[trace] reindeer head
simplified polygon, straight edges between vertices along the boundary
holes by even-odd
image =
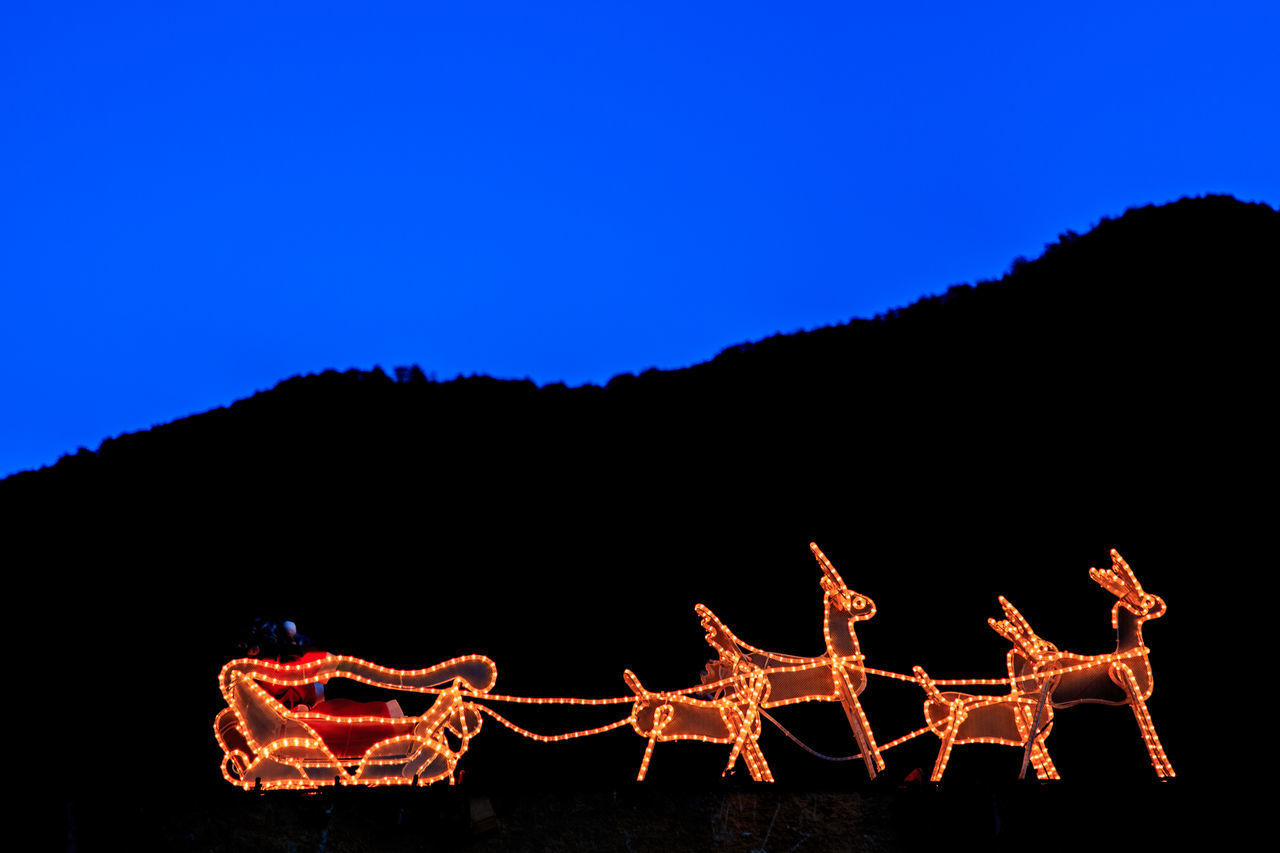
[[[1128,564],[1114,548],[1110,552],[1113,567],[1105,569],[1090,568],[1089,574],[1092,579],[1118,599],[1112,610],[1112,628],[1118,627],[1118,608],[1123,607],[1137,617],[1140,623],[1163,616],[1166,609],[1165,602],[1160,597],[1146,593]]]
[[[999,600],[1006,617],[1004,620],[988,619],[989,626],[1007,640],[1029,660],[1035,662],[1054,656],[1059,650],[1055,645],[1045,640],[1035,633],[1026,619],[1008,600],[1000,595]]]
[[[824,603],[844,614],[852,621],[864,621],[875,615],[876,609],[874,602],[868,597],[849,589],[831,562],[816,544],[811,542],[810,547],[823,572],[820,584],[824,594]]]

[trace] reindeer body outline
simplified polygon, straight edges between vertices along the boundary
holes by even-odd
[[[1012,689],[1046,694],[1046,703],[1056,710],[1087,703],[1131,707],[1157,778],[1173,778],[1176,774],[1157,734],[1146,704],[1155,688],[1148,650],[1142,639],[1142,624],[1164,615],[1168,607],[1162,598],[1145,592],[1127,561],[1114,549],[1110,550],[1112,566],[1106,569],[1089,568],[1089,577],[1118,599],[1111,609],[1111,623],[1117,634],[1116,652],[1094,655],[1083,655],[1063,651],[1036,635],[1023,615],[1002,595],[999,599],[1006,616],[1004,620],[988,619],[989,625],[1013,644],[1005,659]]]
[[[753,781],[774,782],[772,772],[758,744],[762,722],[759,710],[762,700],[768,696],[769,684],[759,671],[742,670],[734,679],[736,688],[730,695],[736,698],[699,699],[682,692],[657,692],[646,689],[630,669],[624,671],[624,681],[637,696],[629,720],[634,731],[648,740],[636,781],[644,781],[656,743],[689,740],[733,745],[724,774],[732,771],[740,754],[744,758]]]
[[[755,781],[774,781],[758,742],[763,710],[808,701],[840,702],[861,749],[861,754],[872,779],[885,765],[857,695],[866,687],[866,671],[853,623],[873,617],[876,609],[870,598],[850,590],[815,542],[809,545],[823,572],[820,585],[824,593],[824,640],[828,653],[818,656],[800,656],[768,651],[742,641],[703,603],[694,607],[706,632],[705,639],[718,656],[703,668],[701,699],[686,690],[660,692],[647,690],[631,670],[624,671],[624,679],[636,697],[629,722],[637,733],[649,740],[637,779],[644,780],[655,743],[686,740],[733,744],[725,773],[731,771],[742,754]]]
[[[1053,726],[1053,706],[1044,700],[1045,694],[1025,693],[1012,686],[1008,695],[971,694],[955,691],[939,691],[934,682],[921,667],[915,666],[912,671],[925,692],[924,715],[928,726],[941,741],[931,774],[931,782],[941,782],[954,746],[974,743],[999,744],[1024,748],[1038,778],[1042,780],[1056,780],[1060,779],[1045,742]]]
[[[706,642],[718,653],[718,658],[707,663],[703,682],[715,682],[729,674],[744,670],[757,672],[769,681],[770,689],[760,703],[761,708],[768,709],[809,701],[840,702],[871,779],[885,768],[885,763],[858,695],[866,688],[867,676],[863,663],[865,659],[855,632],[855,623],[873,618],[877,608],[870,598],[850,589],[831,562],[816,544],[811,541],[810,548],[823,573],[820,582],[823,593],[825,654],[818,656],[798,656],[760,649],[740,639],[706,605],[698,604],[695,609],[706,632]]]

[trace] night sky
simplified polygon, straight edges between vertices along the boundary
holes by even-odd
[[[1207,193],[1280,203],[1279,5],[1273,2],[824,4],[662,3],[55,3],[10,1],[0,15],[0,475],[55,462],[61,453],[242,398],[297,373],[416,364],[441,380],[473,372],[576,384],[649,368],[689,366],[736,342],[873,315],[956,283],[998,277],[1017,255],[1035,256],[1064,229],[1082,230],[1129,207]]]

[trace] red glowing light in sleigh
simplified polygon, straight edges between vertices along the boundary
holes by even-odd
[[[455,658],[423,670],[396,670],[351,657],[316,653],[292,664],[246,657],[227,663],[218,681],[227,707],[217,716],[213,729],[224,754],[222,772],[227,781],[246,789],[312,788],[324,785],[382,785],[429,784],[443,779],[453,783],[456,765],[481,727],[483,717],[469,697],[486,693],[496,683],[496,665],[488,658],[476,655]],[[419,716],[396,715],[398,703],[358,703],[341,700],[321,701],[311,708],[301,704],[291,709],[272,694],[282,689],[322,683],[333,677],[343,677],[389,690],[437,695],[427,710]]]

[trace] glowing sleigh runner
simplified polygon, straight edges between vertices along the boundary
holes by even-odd
[[[1012,646],[1006,656],[1007,679],[932,680],[920,666],[910,675],[867,668],[854,628],[876,614],[874,602],[849,588],[820,548],[809,544],[822,572],[825,653],[811,658],[767,651],[742,642],[703,604],[695,607],[716,657],[707,664],[699,685],[671,691],[651,691],[628,669],[623,677],[634,696],[601,699],[520,697],[490,693],[498,675],[495,663],[482,655],[463,656],[420,670],[395,670],[351,657],[316,653],[290,665],[248,657],[225,664],[218,679],[227,706],[216,718],[213,731],[224,753],[222,772],[228,782],[246,789],[313,788],[328,785],[424,785],[442,781],[454,784],[456,766],[487,716],[527,738],[551,743],[598,734],[628,725],[647,741],[636,779],[644,780],[657,743],[694,740],[730,746],[726,774],[742,759],[754,781],[773,782],[773,775],[758,742],[765,719],[809,752],[827,759],[798,740],[767,712],[775,707],[810,702],[840,703],[860,753],[836,760],[861,759],[871,779],[886,767],[882,752],[931,731],[941,740],[931,779],[941,781],[954,747],[977,742],[1023,748],[1022,775],[1031,767],[1040,780],[1059,778],[1046,745],[1056,710],[1088,702],[1130,706],[1158,778],[1175,776],[1146,705],[1154,686],[1147,647],[1142,642],[1142,624],[1165,614],[1164,600],[1145,592],[1129,565],[1113,549],[1111,569],[1090,569],[1090,577],[1117,599],[1110,612],[1118,643],[1114,653],[1086,656],[1063,651],[1036,635],[1020,612],[1001,596],[1006,619],[988,621]],[[926,726],[879,746],[859,698],[870,675],[914,682],[923,688]],[[488,702],[573,705],[632,705],[627,717],[592,729],[549,735],[525,730],[489,707]],[[367,705],[339,701],[291,708],[277,698],[283,688],[305,687],[339,676],[393,691],[435,695],[432,705],[420,716],[402,716],[396,702]],[[979,685],[1006,690],[1000,694],[972,694],[938,689]]]

